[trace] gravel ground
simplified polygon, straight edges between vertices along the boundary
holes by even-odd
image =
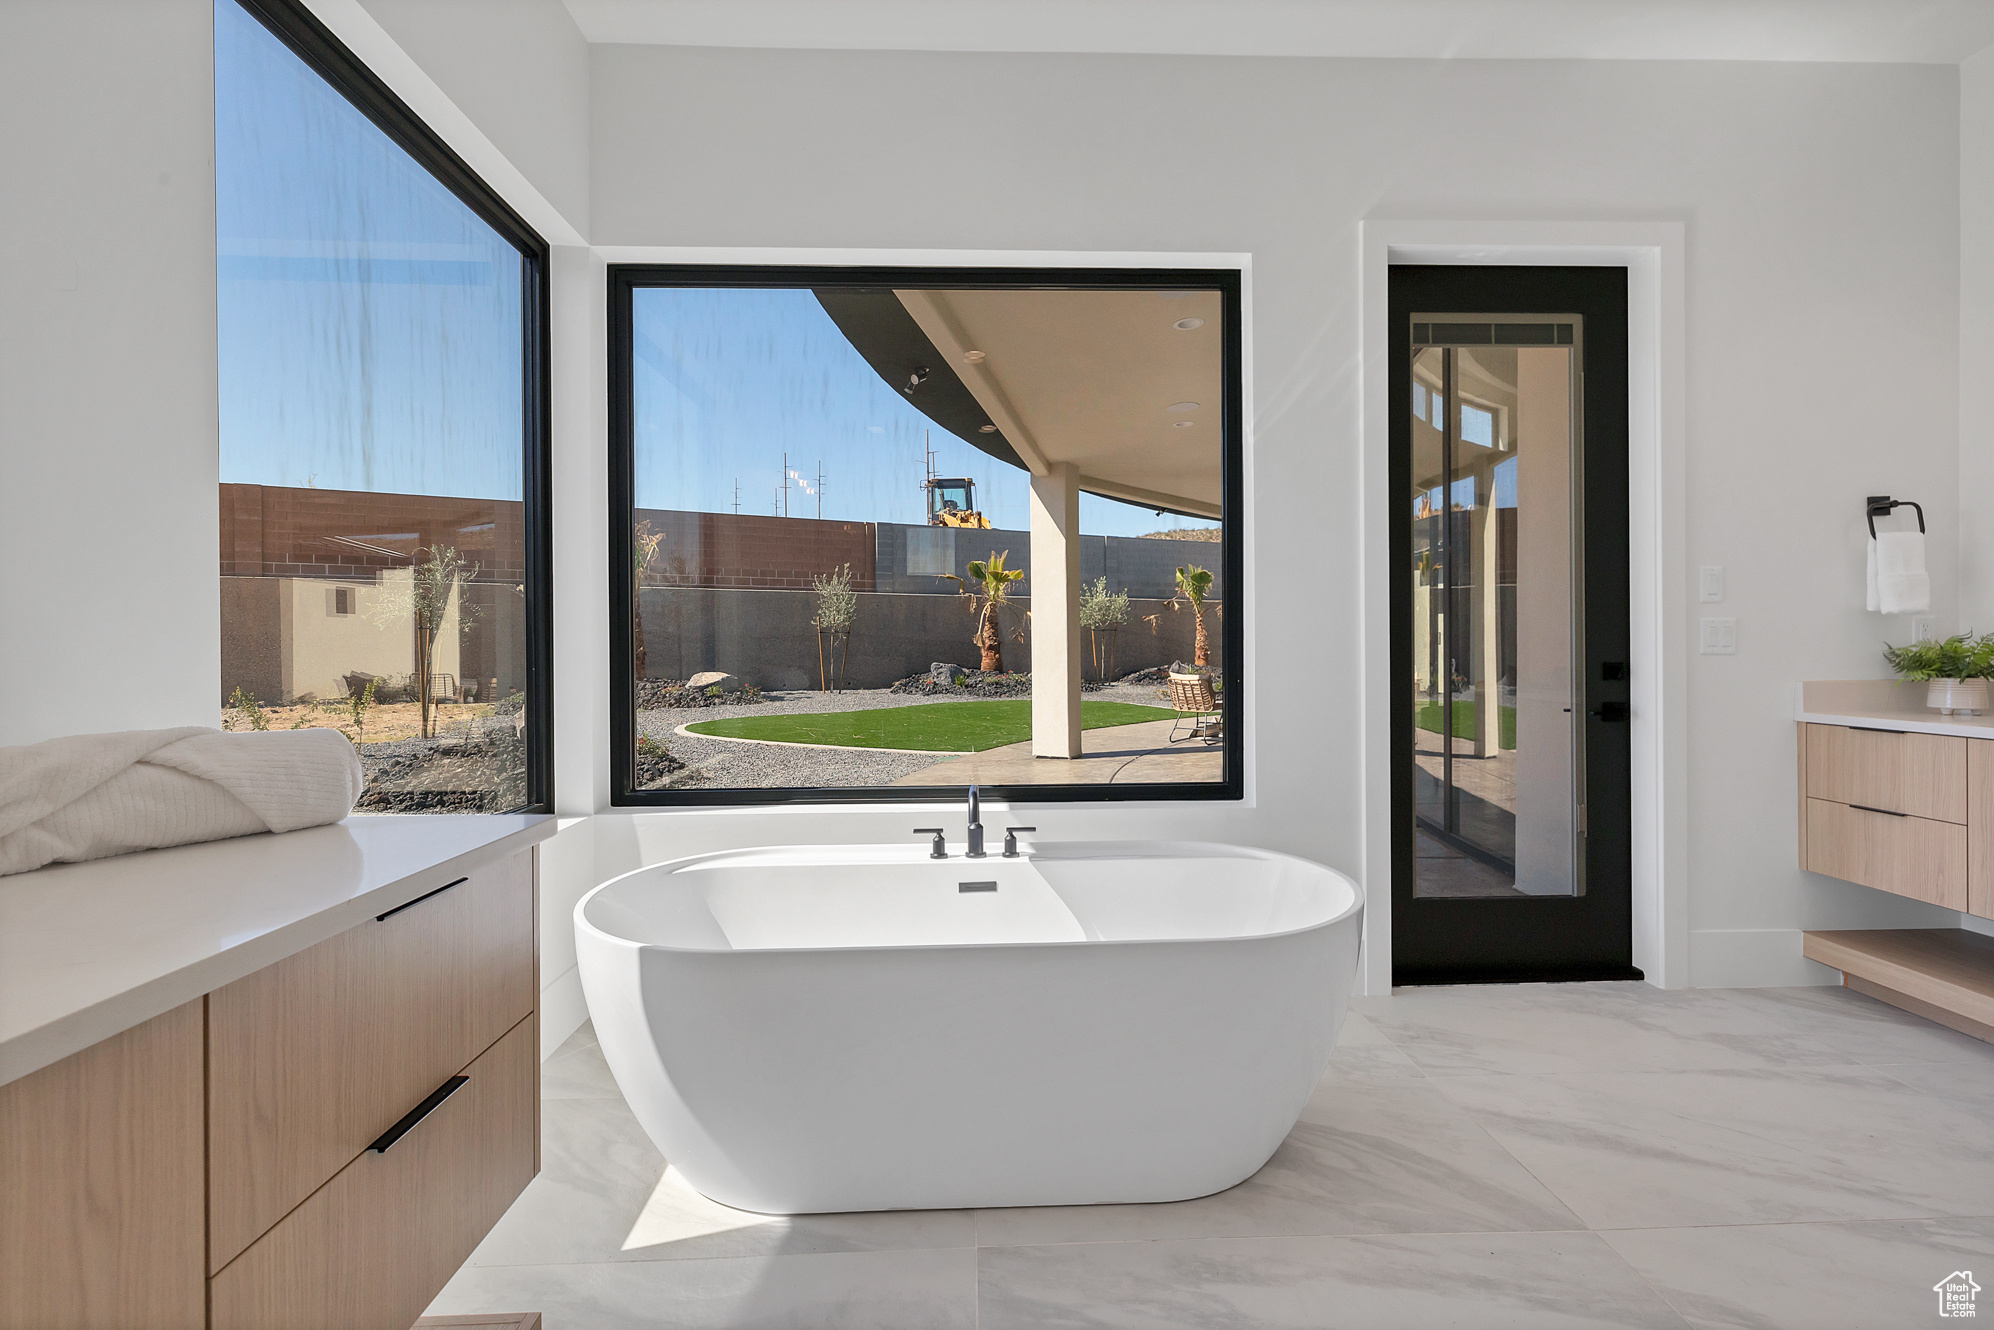
[[[672,788],[702,784],[725,788],[804,788],[880,786],[948,758],[936,755],[746,743],[677,733],[677,725],[752,715],[761,716],[852,711],[983,699],[894,694],[883,689],[822,693],[813,691],[771,692],[762,704],[704,708],[695,717],[678,710],[662,709],[637,712],[638,731],[665,743],[686,768],[647,788]],[[1087,694],[1087,699],[1164,706],[1158,687],[1117,683]]]

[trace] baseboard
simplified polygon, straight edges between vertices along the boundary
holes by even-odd
[[[1741,988],[1779,986],[1835,986],[1841,984],[1841,972],[1802,956],[1802,929],[1693,930],[1689,936],[1689,971],[1691,987],[1720,988]]]
[[[552,1055],[589,1017],[577,965],[571,967],[543,986],[540,996],[540,1032],[542,1061]]]

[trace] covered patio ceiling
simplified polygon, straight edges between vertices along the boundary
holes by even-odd
[[[1224,374],[1222,296],[1216,291],[1015,288],[820,292],[826,311],[878,374],[939,425],[1001,460],[1043,476],[1064,462],[1075,465],[1084,491],[1169,512],[1217,520],[1222,512]]]

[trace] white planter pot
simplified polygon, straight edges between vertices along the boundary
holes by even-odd
[[[1982,678],[1968,679],[1937,679],[1929,682],[1926,705],[1948,716],[1957,712],[1971,715],[1987,710],[1989,703],[1987,680]]]

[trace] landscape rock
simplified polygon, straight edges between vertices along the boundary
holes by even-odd
[[[702,691],[717,686],[724,692],[740,691],[742,686],[739,679],[733,674],[719,671],[708,671],[695,674],[686,681],[687,689]]]
[[[953,685],[958,677],[972,673],[968,668],[948,662],[935,662],[930,665],[927,677],[934,682],[945,685]]]

